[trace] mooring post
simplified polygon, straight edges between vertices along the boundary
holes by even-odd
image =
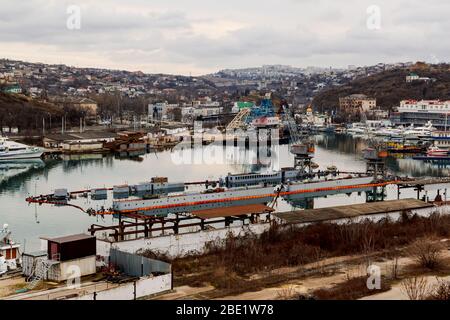
[[[144,237],[147,238],[148,238],[149,234],[148,222],[147,218],[144,223]]]
[[[200,221],[200,227],[202,231],[205,230],[205,219],[201,218]]]
[[[176,219],[175,220],[173,229],[176,236],[179,232],[179,216],[177,212],[176,217]]]
[[[123,221],[120,221],[119,226],[119,237],[120,241],[123,241],[124,239],[124,234],[123,236],[124,229],[124,225]]]
[[[152,237],[153,222],[151,219],[149,222],[149,236]]]

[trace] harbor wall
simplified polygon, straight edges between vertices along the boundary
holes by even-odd
[[[162,276],[142,278],[136,281],[119,285],[116,287],[96,292],[92,292],[84,295],[68,299],[69,300],[132,300],[169,291],[172,289],[172,274],[167,274]]]
[[[191,233],[154,237],[154,238],[141,239],[112,243],[101,240],[97,240],[97,254],[105,257],[109,257],[109,252],[112,247],[124,252],[135,253],[139,250],[151,250],[155,252],[160,252],[172,257],[180,257],[195,253],[202,253],[207,243],[212,242],[217,244],[226,239],[230,233],[234,236],[242,236],[249,232],[260,235],[271,227],[268,222],[263,224],[256,224],[212,230],[202,231]]]

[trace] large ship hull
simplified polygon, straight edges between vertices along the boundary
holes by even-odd
[[[369,176],[365,177],[357,177],[346,179],[340,179],[324,181],[313,182],[305,183],[294,183],[287,186],[287,193],[293,192],[294,193],[299,192],[299,193],[303,192],[316,191],[328,191],[324,189],[331,189],[335,188],[335,190],[343,189],[347,187],[353,187],[357,185],[365,185],[369,184],[373,181],[373,177]]]
[[[137,212],[147,215],[166,215],[170,213],[179,213],[192,212],[200,210],[237,206],[249,204],[263,204],[271,201],[278,195],[277,187],[271,186],[261,187],[237,188],[215,193],[207,193],[185,194],[177,196],[169,196],[148,200],[121,200],[113,202],[113,208],[116,212],[127,213]],[[356,178],[323,181],[302,183],[288,184],[280,191],[280,196],[285,197],[301,194],[305,195],[320,192],[326,192],[335,193],[341,190],[352,192],[366,188],[372,181],[374,177],[358,177]]]

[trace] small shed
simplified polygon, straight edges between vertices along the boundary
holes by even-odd
[[[48,243],[48,257],[50,260],[63,261],[67,261],[96,255],[96,238],[93,236],[85,234],[80,234],[76,235],[72,235],[58,238],[47,239]]]
[[[22,256],[22,274],[27,277],[31,276],[34,272],[34,268],[38,259],[46,259],[47,257],[47,252],[45,251],[35,251],[37,252],[23,253]]]
[[[55,238],[40,238],[47,241],[47,250],[23,254],[23,273],[26,277],[35,275],[39,272],[44,273],[42,279],[59,282],[67,280],[72,276],[75,267],[81,277],[96,273],[96,237],[84,234],[73,235]]]

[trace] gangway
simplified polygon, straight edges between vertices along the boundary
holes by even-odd
[[[47,260],[46,258],[44,259],[37,259],[34,269],[34,272],[32,276],[31,275],[32,281],[27,285],[26,289],[28,290],[32,290],[38,286],[38,284],[46,278],[48,270],[50,269],[51,265]]]

